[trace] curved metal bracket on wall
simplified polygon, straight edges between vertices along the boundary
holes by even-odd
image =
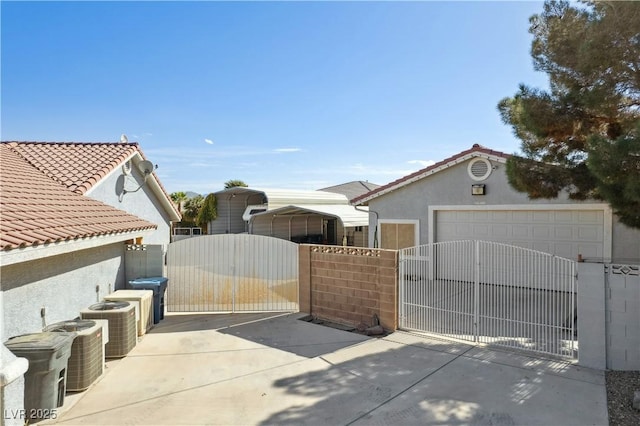
[[[139,170],[143,176],[143,182],[136,189],[130,190],[126,189],[125,184],[126,179],[128,174],[124,173],[119,177],[116,183],[116,192],[118,195],[119,202],[122,202],[125,194],[129,193],[133,193],[138,191],[144,186],[145,186],[149,177],[158,167],[157,165],[153,165],[150,161],[145,160],[138,163],[137,166]]]

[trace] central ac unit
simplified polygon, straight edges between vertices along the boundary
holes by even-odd
[[[135,346],[137,342],[136,321],[136,315],[135,306],[127,302],[112,302],[108,301],[94,304],[83,310],[79,313],[82,319],[108,319],[109,341],[106,345],[105,354],[105,358],[120,358],[126,356]]]
[[[88,320],[69,320],[50,325],[43,331],[56,332],[75,332],[76,336],[71,347],[71,354],[69,359],[67,368],[66,391],[81,391],[87,389],[96,379],[102,375],[103,371],[105,349],[102,335],[103,331],[102,326],[94,321]]]

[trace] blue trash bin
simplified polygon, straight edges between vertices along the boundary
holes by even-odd
[[[153,290],[154,310],[154,324],[158,324],[160,320],[164,318],[164,297],[168,282],[168,278],[164,277],[148,277],[144,278],[139,278],[129,281],[128,286],[130,289],[139,290]]]

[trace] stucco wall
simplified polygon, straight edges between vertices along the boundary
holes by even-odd
[[[489,177],[480,183],[472,180],[467,171],[470,160],[441,171],[435,174],[369,201],[369,209],[378,213],[378,219],[419,219],[420,245],[429,242],[428,227],[428,206],[463,205],[520,205],[581,204],[562,195],[557,199],[530,200],[526,194],[515,191],[509,184],[506,176],[504,163],[490,162],[495,168]],[[614,216],[614,224],[612,232],[612,256],[614,260],[624,259],[633,262],[640,261],[640,230],[633,230],[618,223]],[[476,183],[486,184],[486,195],[478,196],[471,195],[471,186]],[[370,214],[369,239],[370,245],[374,244],[373,233],[375,229],[376,217]]]
[[[41,331],[44,322],[48,324],[77,317],[80,310],[100,300],[115,289],[125,288],[124,244],[118,243],[109,245],[12,265],[2,266],[1,271],[4,306],[4,338],[22,334]],[[41,307],[45,307],[45,319],[41,318]]]
[[[162,244],[166,252],[166,246],[170,241],[170,217],[152,190],[146,184],[136,192],[126,193],[120,201],[118,189],[124,188],[133,191],[143,183],[143,179],[138,170],[133,166],[132,174],[125,177],[119,168],[89,191],[86,195],[90,197],[154,223],[158,226],[157,230],[144,236],[144,244]]]

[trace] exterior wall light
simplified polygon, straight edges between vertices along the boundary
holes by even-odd
[[[486,195],[486,188],[485,184],[472,184],[472,195]]]

